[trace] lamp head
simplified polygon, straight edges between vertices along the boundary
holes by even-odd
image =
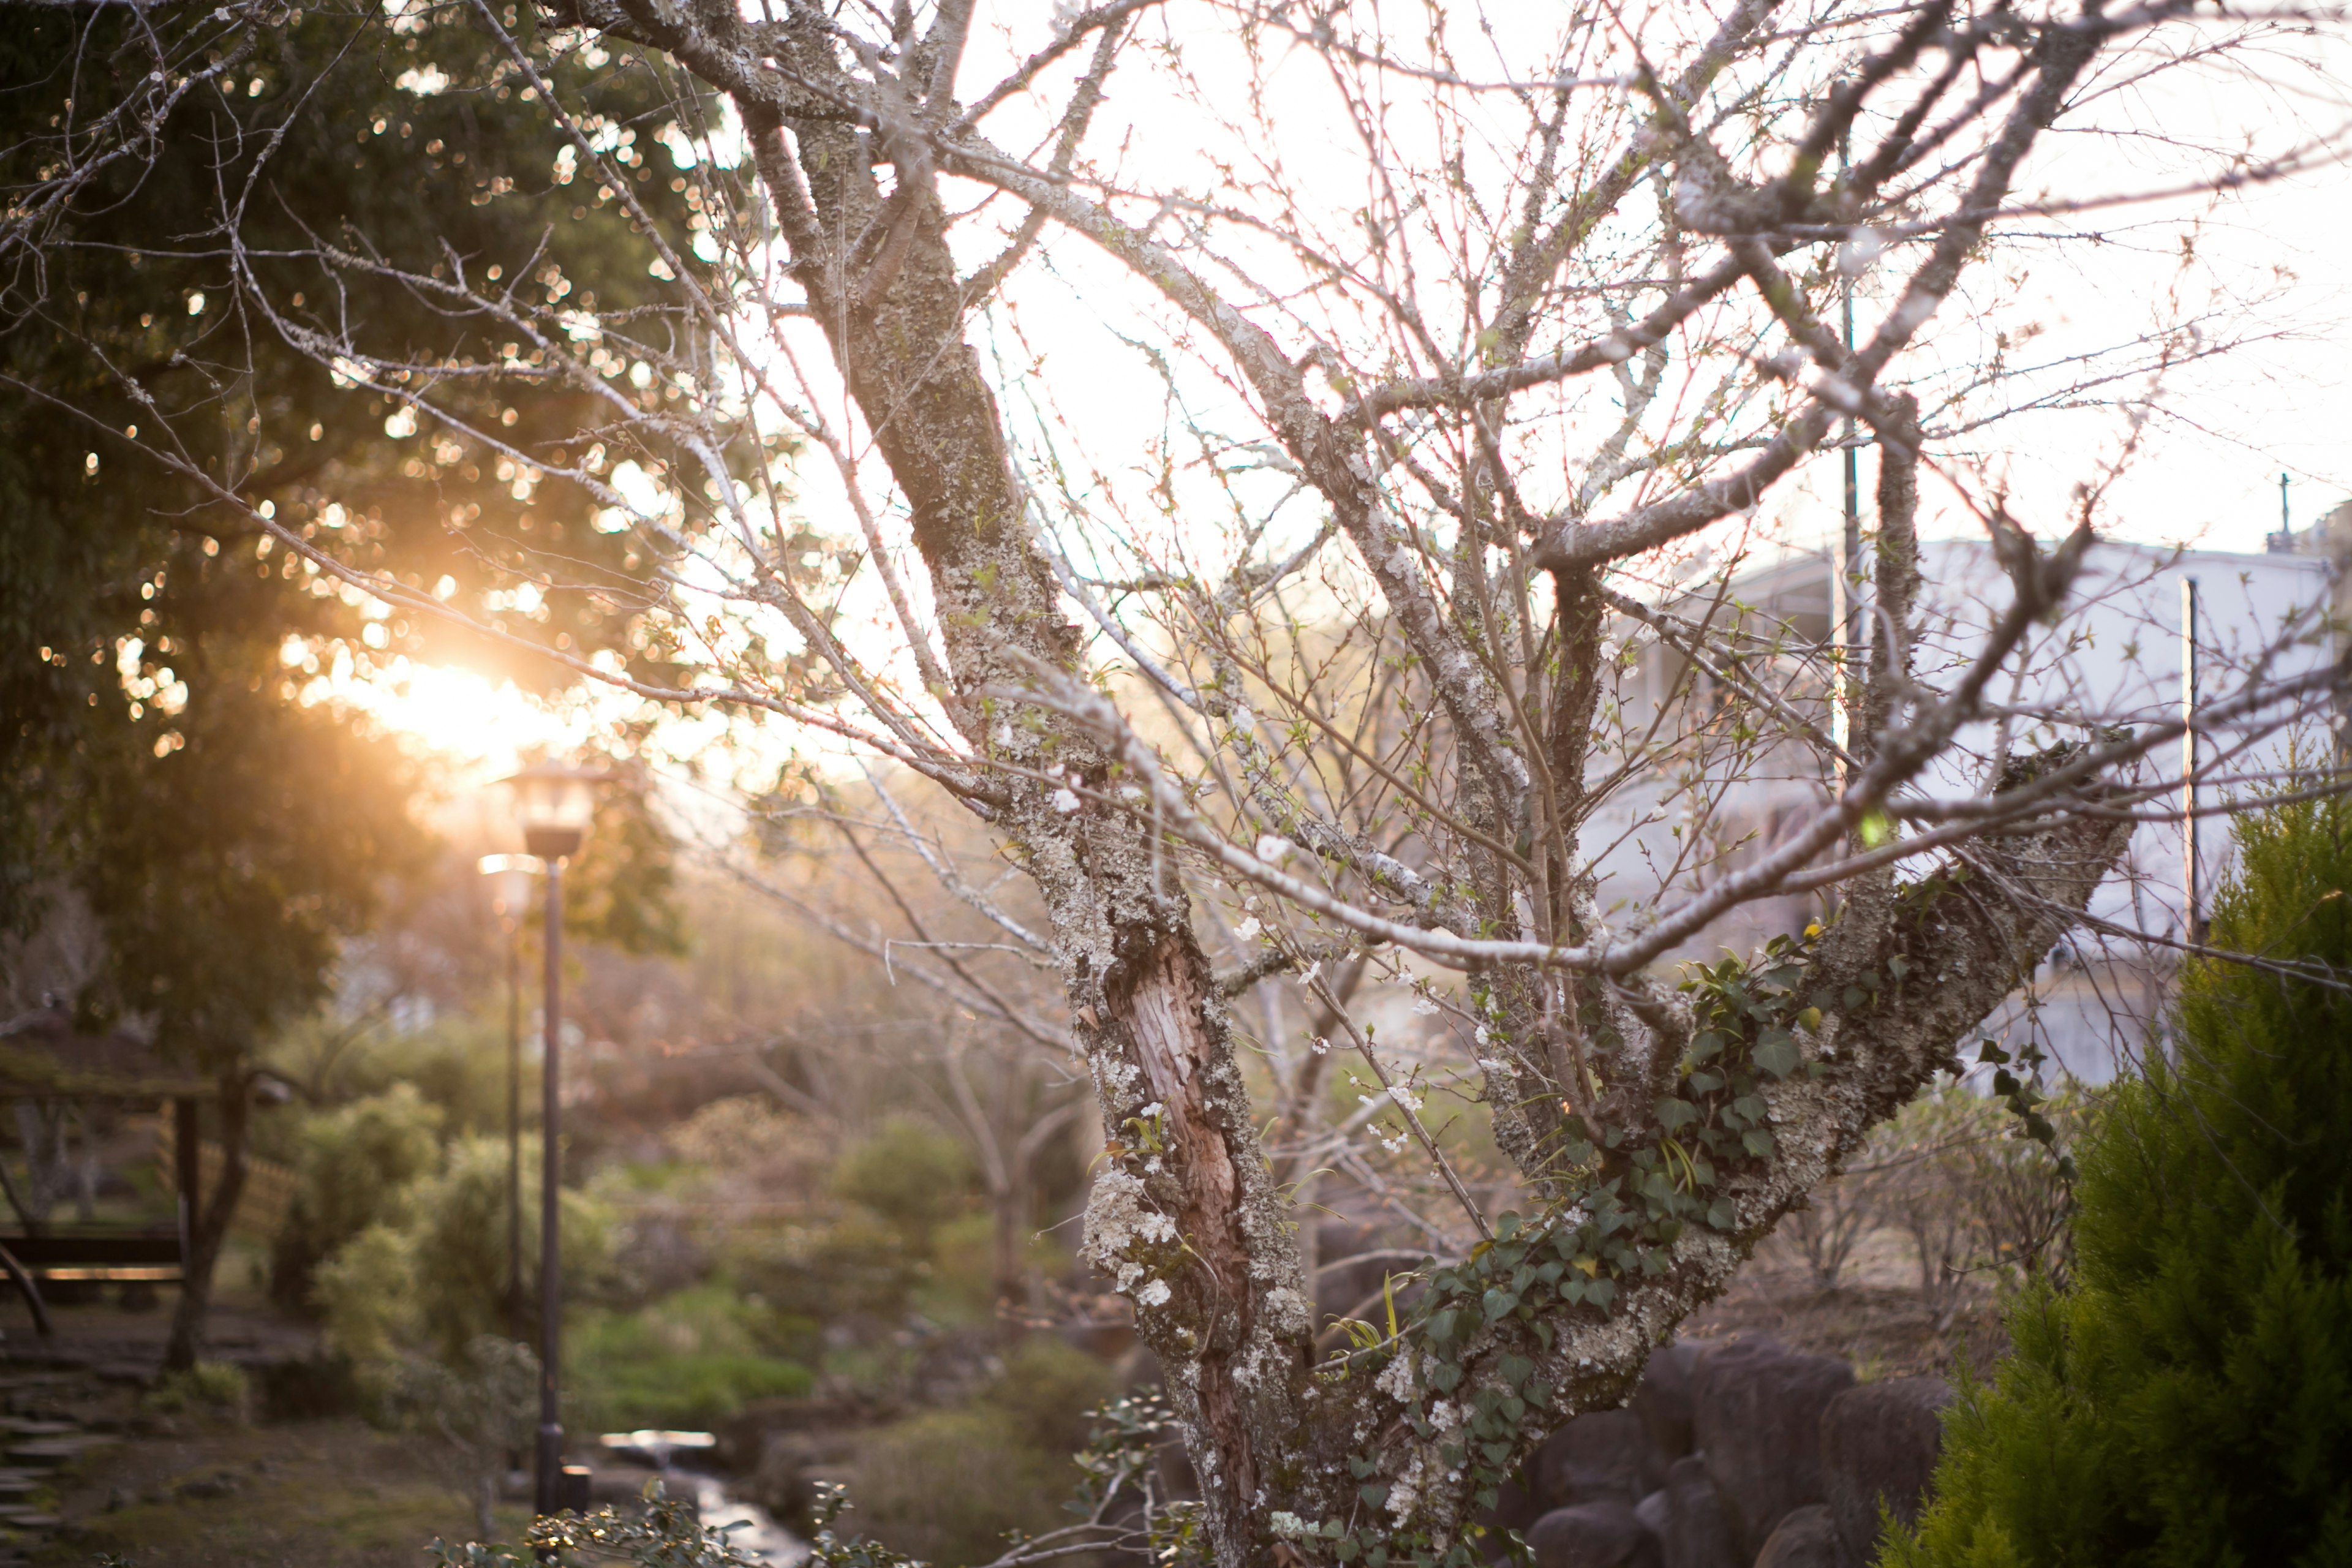
[[[593,818],[596,788],[609,780],[603,773],[541,762],[501,782],[509,789],[514,814],[522,830],[528,853],[543,860],[566,858],[578,852]]]
[[[481,874],[490,878],[496,913],[505,917],[519,917],[528,905],[530,889],[530,879],[544,870],[543,862],[530,855],[497,854],[482,857],[477,866]]]

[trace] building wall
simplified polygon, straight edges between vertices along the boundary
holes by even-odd
[[[1916,784],[1914,794],[1958,800],[1979,795],[2000,758],[2104,728],[2172,721],[2181,712],[2182,580],[2198,583],[2200,705],[2210,706],[2257,682],[2324,668],[2337,653],[2338,598],[2351,586],[2331,563],[2352,555],[2352,503],[2306,535],[2342,552],[2224,553],[2118,544],[2095,545],[2058,625],[2033,627],[1987,692],[1992,716],[1964,729],[1952,753]],[[2095,940],[2048,968],[2032,1007],[2020,1001],[2004,1026],[2041,1031],[2074,1071],[2095,1080],[2112,1075],[2115,1047],[2145,1039],[2152,985],[2142,958],[2101,951]],[[1756,668],[1775,672],[1792,704],[1827,730],[1829,711],[1822,642],[1828,629],[1829,563],[1820,557],[1794,557],[1736,579],[1715,624],[1742,626],[1760,650],[1778,631],[1787,651],[1759,656]],[[1917,679],[1946,690],[1971,663],[2012,598],[2009,584],[1988,543],[1957,540],[1923,542]],[[1672,780],[1643,778],[1596,814],[1583,837],[1600,880],[1600,901],[1618,923],[1636,923],[1656,906],[1661,876],[1695,825]],[[1806,749],[1789,743],[1767,751],[1742,782],[1696,781],[1721,795],[1712,814],[1726,840],[1748,839],[1731,863],[1743,865],[1796,832],[1829,802],[1828,784]],[[2177,821],[2156,821],[2137,830],[2122,873],[2104,887],[2091,912],[2119,926],[2178,937],[2182,931],[2182,833]],[[2324,714],[2290,734],[2241,725],[2208,739],[2206,756],[2229,755],[2228,775],[2202,791],[2202,802],[2248,794],[2329,743]],[[1683,948],[1680,957],[1710,959],[1726,949],[1743,954],[1773,932],[1799,929],[1823,908],[1811,896],[1764,900],[1727,916]],[[1681,661],[1653,643],[1624,682],[1628,719],[1654,712]],[[2147,760],[2141,777],[2171,787],[2142,809],[2164,814],[2179,804],[2180,749],[2169,742]],[[2226,869],[2227,826],[2209,816],[2200,845],[2207,888]],[[1618,759],[1596,757],[1596,778]],[[1696,595],[1682,611],[1703,612]]]

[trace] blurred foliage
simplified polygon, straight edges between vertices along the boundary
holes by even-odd
[[[814,1383],[810,1370],[784,1355],[803,1336],[777,1311],[723,1280],[674,1293],[638,1309],[579,1313],[567,1329],[566,1371],[581,1390],[577,1397],[582,1421],[601,1429],[708,1428],[753,1399],[807,1395]]]
[[[563,879],[565,931],[569,933],[631,954],[679,956],[688,949],[683,916],[678,904],[673,835],[654,810],[651,778],[641,766],[617,768],[614,784],[602,793],[593,826],[582,853],[568,868]]]
[[[516,92],[500,47],[457,14],[326,4],[256,36],[233,92],[192,93],[152,143],[84,190],[39,258],[0,282],[0,929],[30,930],[65,886],[82,892],[103,931],[108,962],[76,998],[87,1024],[144,1015],[164,1047],[209,1060],[230,1058],[324,996],[339,942],[377,915],[386,876],[416,868],[424,840],[406,813],[413,779],[399,752],[312,685],[320,671],[406,655],[470,662],[534,687],[570,679],[557,666],[379,605],[274,549],[242,507],[262,508],[356,569],[432,588],[484,615],[525,550],[553,545],[619,595],[556,592],[533,613],[493,616],[505,635],[667,670],[667,653],[632,638],[631,587],[654,568],[625,538],[595,531],[588,495],[511,483],[487,454],[427,426],[403,436],[391,399],[336,389],[330,370],[287,336],[341,313],[423,354],[476,351],[482,326],[389,280],[328,277],[295,254],[320,238],[436,271],[451,256],[539,267],[532,279],[595,277],[606,307],[652,303],[654,247],[612,204],[552,176],[562,134]],[[0,181],[23,189],[53,157],[67,96],[85,124],[145,81],[150,40],[182,57],[237,50],[247,40],[224,12],[26,12],[0,34]],[[582,923],[602,939],[656,952],[676,947],[659,827],[633,795],[583,879]],[[633,125],[668,102],[640,62],[530,41],[570,102]],[[569,388],[467,382],[467,407],[524,446],[576,433],[581,395]],[[693,199],[639,158],[640,201],[660,222],[685,229]],[[250,268],[235,272],[216,226],[218,195],[252,182],[241,216]],[[157,453],[176,452],[191,472],[171,473]]]
[[[147,1408],[161,1414],[205,1413],[244,1421],[251,1415],[252,1387],[245,1369],[227,1362],[198,1361],[194,1365],[165,1374],[143,1401]]]
[[[869,1220],[852,1216],[834,1223],[749,1231],[731,1239],[724,1256],[729,1266],[750,1287],[788,1316],[823,1323],[847,1321],[894,1326],[904,1314],[917,1287],[930,1273],[928,1264],[908,1253],[898,1232]]]
[[[541,1363],[530,1347],[490,1333],[471,1340],[460,1354],[444,1361],[412,1355],[402,1359],[384,1401],[384,1413],[398,1426],[439,1439],[456,1489],[475,1498],[478,1527],[486,1537],[495,1530],[494,1505],[510,1458],[530,1452],[535,1440]]]
[[[1066,1450],[1057,1454],[1032,1443],[1009,1411],[976,1405],[926,1413],[880,1429],[862,1441],[851,1486],[863,1529],[894,1551],[930,1563],[984,1563],[1000,1554],[1008,1531],[1041,1530],[1052,1526],[1074,1479]]]
[[[316,1270],[331,1255],[373,1225],[398,1223],[414,1183],[438,1167],[441,1152],[438,1135],[445,1118],[441,1108],[426,1101],[413,1084],[398,1083],[386,1091],[302,1121],[297,1134],[297,1193],[272,1246],[269,1296],[278,1306],[297,1310],[308,1308]]]
[[[979,1563],[1000,1554],[1009,1531],[1037,1533],[1069,1522],[1065,1507],[1080,1479],[1072,1457],[1087,1444],[1094,1410],[1116,1393],[1112,1378],[1099,1362],[1050,1336],[1031,1336],[1008,1353],[1003,1369],[979,1395],[960,1408],[928,1412],[878,1429],[860,1442],[851,1487],[862,1530],[894,1552],[935,1563]]]
[[[864,1327],[867,1335],[905,1317],[919,1289],[937,1277],[934,1259],[944,1226],[971,1212],[975,1200],[975,1172],[962,1146],[930,1124],[895,1115],[849,1148],[833,1166],[830,1186],[838,1205],[831,1212],[813,1212],[809,1222],[732,1237],[726,1255],[732,1270],[789,1317]],[[703,1131],[702,1141],[715,1142],[731,1130],[716,1121]],[[974,1284],[985,1295],[987,1276],[984,1252]]]
[[[646,1506],[616,1509],[606,1505],[584,1516],[567,1514],[533,1521],[523,1549],[477,1542],[456,1545],[436,1539],[429,1548],[435,1568],[532,1568],[542,1563],[614,1563],[636,1564],[643,1568],[760,1568],[757,1562],[733,1549],[724,1530],[704,1527],[692,1499],[667,1499],[657,1481],[649,1488]]]
[[[374,1222],[338,1247],[316,1270],[312,1298],[321,1314],[329,1347],[354,1363],[365,1385],[380,1397],[387,1393],[404,1357],[421,1353],[455,1365],[476,1337],[511,1328],[508,1299],[508,1150],[504,1140],[467,1136],[450,1144],[436,1171],[415,1180],[394,1207],[398,1219]],[[566,1303],[586,1307],[609,1290],[614,1273],[614,1219],[607,1207],[584,1193],[567,1189],[560,1195]],[[539,1249],[536,1138],[526,1139],[523,1164],[523,1300],[536,1300]]]
[[[835,1175],[835,1194],[867,1209],[890,1227],[917,1257],[928,1257],[933,1249],[935,1230],[950,1217],[968,1210],[974,1200],[975,1173],[970,1155],[961,1144],[928,1123],[901,1116],[892,1117],[845,1155]]]

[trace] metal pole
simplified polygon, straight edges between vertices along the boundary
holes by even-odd
[[[544,1042],[542,1069],[542,1113],[541,1419],[538,1428],[534,1494],[536,1513],[545,1517],[558,1511],[563,1436],[559,1415],[560,1308],[559,1202],[561,1175],[560,1083],[562,856],[546,857]]]
[[[1832,598],[1832,633],[1834,679],[1832,737],[1842,751],[1851,751],[1853,740],[1853,711],[1859,695],[1862,650],[1859,606],[1861,542],[1856,419],[1850,413],[1844,419],[1843,521],[1835,554]],[[1841,267],[1843,345],[1850,356],[1854,345],[1853,278]],[[1841,180],[1845,176],[1848,162],[1848,137],[1842,132],[1839,150]],[[1833,764],[1841,789],[1844,782],[1844,763],[1841,759]]]
[[[2183,851],[2184,937],[2190,942],[2200,942],[2203,937],[2198,816],[2198,784],[2199,746],[2195,724],[2199,693],[2199,589],[2197,578],[2185,576],[2181,583],[2181,643],[2180,658],[2181,708],[2184,729],[2182,746],[2183,790]]]
[[[508,1094],[509,1159],[509,1275],[507,1300],[510,1331],[516,1339],[524,1338],[524,1285],[520,1221],[521,1193],[520,1110],[521,1081],[520,909],[503,916],[508,943]]]

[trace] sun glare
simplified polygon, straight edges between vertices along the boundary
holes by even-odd
[[[518,688],[510,679],[495,681],[477,671],[458,667],[426,665],[397,658],[374,676],[351,678],[336,695],[461,775],[495,776],[520,766],[527,753],[576,751],[600,725],[592,700],[567,700],[554,704]]]

